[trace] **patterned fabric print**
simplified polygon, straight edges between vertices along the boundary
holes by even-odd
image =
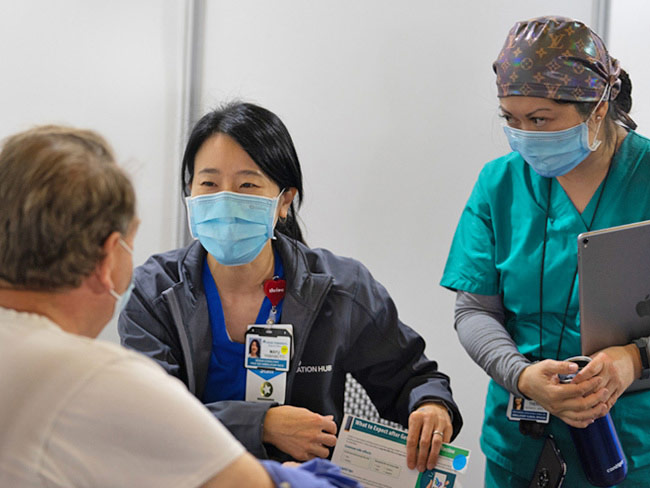
[[[344,413],[356,416],[394,428],[403,430],[405,428],[398,423],[381,418],[375,406],[363,386],[354,379],[351,374],[347,373],[346,378],[344,400]]]
[[[492,64],[497,77],[498,97],[515,96],[530,96],[577,102],[590,102],[599,101],[608,85],[612,86],[610,100],[614,100],[620,89],[620,66],[617,60],[610,57],[602,40],[588,27],[579,21],[558,17],[542,17],[519,22],[511,29],[497,60]]]

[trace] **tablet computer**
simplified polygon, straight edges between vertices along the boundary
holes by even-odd
[[[650,220],[631,224],[583,233],[578,236],[578,256],[581,344],[583,355],[590,355],[606,347],[629,344],[635,339],[645,336],[650,336]],[[630,389],[650,388],[650,379],[635,382]]]

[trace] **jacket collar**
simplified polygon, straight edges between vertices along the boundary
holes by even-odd
[[[278,232],[274,241],[274,246],[282,257],[288,289],[288,294],[292,295],[298,303],[307,308],[314,307],[315,298],[323,293],[333,279],[331,275],[324,273],[318,273],[310,271],[309,262],[310,254],[315,254],[308,247]],[[183,283],[193,302],[199,299],[203,299],[205,295],[202,284],[202,267],[207,253],[198,240],[194,240],[185,250],[178,263],[179,282]]]
[[[294,336],[294,356],[288,376],[286,398],[290,398],[292,381],[299,363],[298,358],[302,357],[309,334],[334,280],[332,274],[312,272],[309,265],[310,261],[318,259],[317,255],[306,246],[276,231],[275,246],[283,261],[287,291],[283,304],[282,323],[293,324]],[[183,312],[185,319],[184,327],[194,354],[192,360],[194,373],[197,379],[197,397],[201,397],[206,378],[211,350],[212,339],[209,318],[201,274],[206,252],[197,240],[189,245],[179,261],[179,282],[173,286],[175,292],[190,299],[190,303]],[[180,297],[181,306],[186,300]]]
[[[303,357],[304,350],[307,344],[307,339],[334,280],[331,274],[312,272],[309,266],[310,257],[313,261],[318,257],[306,246],[277,233],[276,246],[283,260],[287,285],[287,293],[284,300],[282,316],[282,323],[293,324],[294,336],[294,355],[288,375],[286,393],[287,401],[291,398],[293,381],[299,364],[299,358]]]
[[[185,248],[185,251],[178,261],[178,270],[179,282],[173,287],[177,288],[181,283],[185,289],[187,296],[191,298],[193,307],[199,298],[204,299],[205,295],[202,282],[202,267],[207,253],[198,240],[193,240],[191,244]]]

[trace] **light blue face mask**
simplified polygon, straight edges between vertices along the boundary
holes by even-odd
[[[590,146],[588,140],[589,134],[588,125],[584,122],[576,126],[562,131],[527,131],[504,126],[504,130],[512,150],[518,152],[533,169],[537,173],[544,177],[555,177],[565,175],[576,167],[593,151],[597,149],[601,141],[597,140]]]
[[[116,302],[113,314],[109,322],[116,321],[128,302],[134,288],[134,284],[132,280],[127,289],[121,295],[117,294],[114,290],[110,290],[110,294],[116,299]]]
[[[259,255],[267,241],[273,237],[276,209],[282,192],[276,198],[272,198],[222,191],[216,193],[186,198],[189,225],[192,236],[198,239],[206,250],[221,264],[228,266],[236,266],[250,263]]]
[[[527,131],[504,126],[504,131],[508,139],[511,149],[519,153],[535,172],[544,177],[555,177],[565,175],[586,159],[589,154],[600,146],[601,141],[597,139],[602,120],[598,123],[593,143],[589,145],[589,131],[586,121],[568,129],[560,131]],[[608,88],[603,94],[601,102],[609,92]],[[592,112],[588,120],[593,116]]]
[[[115,298],[116,302],[113,314],[109,322],[117,321],[122,311],[125,307],[130,298],[132,292],[134,288],[133,278],[131,278],[131,281],[125,292],[120,295],[113,290],[109,290],[109,293]],[[119,239],[118,243],[130,254],[133,255],[133,251],[129,245],[123,240]]]

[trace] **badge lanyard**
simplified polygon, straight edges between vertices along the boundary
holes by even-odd
[[[547,234],[553,178],[550,178],[548,187],[544,231],[540,277],[539,302],[539,361],[544,359],[542,346],[543,336],[543,290],[545,263],[545,259],[547,243]],[[559,359],[568,310],[573,295],[573,291],[578,272],[578,267],[576,262],[576,268],[572,279],[562,320],[562,325],[558,345],[556,356],[556,360],[560,360]],[[591,220],[587,227],[587,231],[591,230],[594,223],[611,170],[614,163],[613,156],[602,184],[602,185]]]
[[[549,412],[532,400],[514,396],[511,392],[506,414],[507,418],[511,420],[519,421],[519,429],[522,434],[531,436],[535,438],[543,438],[545,430],[544,425],[549,422],[550,418]],[[549,214],[552,193],[553,179],[549,179],[543,241],[540,276],[539,313],[539,361],[543,360],[543,290]],[[573,275],[563,316],[556,357],[558,361],[569,308],[578,271],[577,265]],[[603,196],[613,162],[609,167],[603,181],[593,214],[587,229],[591,230]]]
[[[263,281],[263,291],[271,306],[265,324],[259,325],[255,324],[249,325],[245,342],[249,345],[245,353],[244,365],[247,370],[246,379],[246,401],[284,403],[285,399],[287,376],[293,351],[293,327],[289,324],[277,324],[282,312],[283,299],[286,293],[286,280],[282,279],[283,272],[281,266],[276,266],[274,278]],[[256,342],[254,350],[252,344]]]
[[[545,425],[550,419],[550,413],[538,404],[532,400],[516,397],[511,393],[506,413],[507,419],[519,421],[519,429],[522,434],[531,436],[538,439],[544,437]],[[542,255],[540,269],[539,306],[539,361],[544,360],[543,349],[543,289],[548,229],[553,181],[550,177],[548,186],[543,239]],[[555,360],[559,360],[568,311],[578,273],[578,266],[576,262],[576,268],[573,274],[563,317]],[[618,137],[615,143],[615,149],[601,187],[591,219],[587,227],[588,232],[592,229],[607,183],[614,162],[614,158],[618,149]]]
[[[286,280],[280,279],[277,275],[270,279],[265,281],[263,285],[265,295],[269,300],[271,304],[271,309],[266,323],[269,325],[274,325],[280,312],[281,315],[281,303],[285,295],[286,289]]]

